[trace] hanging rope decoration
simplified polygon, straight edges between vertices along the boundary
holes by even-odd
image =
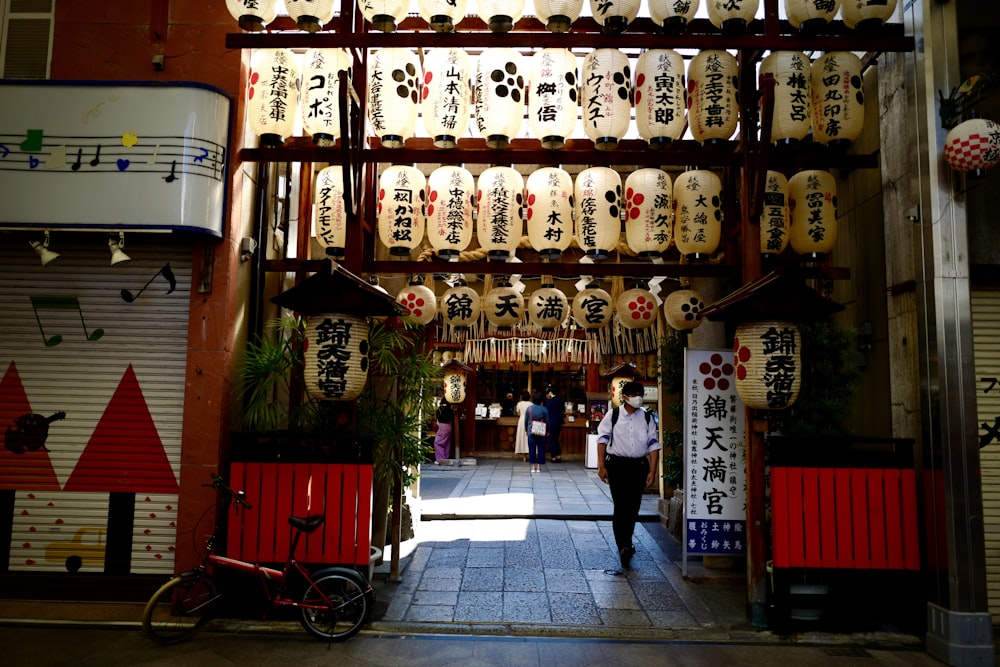
[[[466,341],[465,354],[466,363],[495,363],[504,364],[533,362],[543,364],[569,363],[574,364],[598,364],[601,359],[601,352],[598,342],[592,339],[558,338],[554,339],[528,338],[521,337],[503,338],[470,339]]]

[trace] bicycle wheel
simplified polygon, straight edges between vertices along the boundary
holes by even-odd
[[[162,644],[172,644],[187,639],[200,629],[209,619],[212,611],[220,599],[213,579],[207,573],[197,577],[185,578],[178,576],[166,583],[151,597],[144,610],[142,620],[143,630],[150,639]]]
[[[369,597],[366,591],[353,577],[338,573],[331,573],[317,580],[308,587],[302,598],[302,603],[316,608],[303,608],[300,621],[305,630],[318,639],[330,641],[342,641],[358,633],[367,620],[371,610]]]

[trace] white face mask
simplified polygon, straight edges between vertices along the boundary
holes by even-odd
[[[639,395],[640,396],[635,396],[627,397],[627,402],[631,407],[636,408],[642,408],[644,400],[643,396]]]

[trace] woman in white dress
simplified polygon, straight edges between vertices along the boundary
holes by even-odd
[[[522,461],[527,461],[528,447],[528,442],[525,421],[527,408],[532,405],[529,392],[523,391],[521,394],[521,400],[515,405],[515,411],[519,416],[515,440],[515,456],[522,455]]]

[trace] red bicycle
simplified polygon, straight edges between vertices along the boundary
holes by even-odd
[[[325,521],[322,515],[289,518],[288,522],[294,529],[288,559],[281,570],[213,554],[217,540],[221,535],[221,512],[217,512],[216,526],[207,541],[202,562],[197,568],[178,574],[153,594],[143,612],[142,623],[145,633],[154,641],[164,644],[177,643],[192,636],[205,625],[219,605],[221,595],[213,577],[213,568],[221,568],[253,576],[260,584],[266,598],[265,619],[270,609],[290,607],[300,609],[299,620],[306,631],[320,640],[342,641],[358,633],[369,617],[374,599],[374,591],[364,575],[348,567],[329,567],[313,573],[295,559],[295,551],[301,534],[314,532]],[[218,490],[220,503],[231,504],[236,512],[241,505],[247,510],[252,509],[243,491],[233,491],[219,475],[213,473],[211,486]]]

